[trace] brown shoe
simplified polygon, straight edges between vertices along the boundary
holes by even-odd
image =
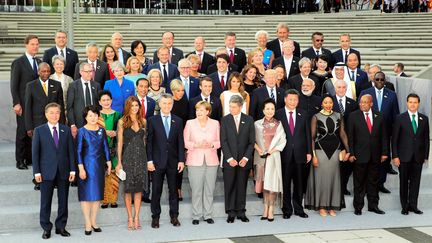
[[[159,228],[159,218],[153,218],[152,220],[151,227],[154,228]]]
[[[171,224],[176,227],[180,226],[181,225],[177,217],[173,217],[172,219],[171,217]]]

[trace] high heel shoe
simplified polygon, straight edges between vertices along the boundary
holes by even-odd
[[[118,206],[118,204],[117,203],[113,203],[109,206],[112,208],[117,208]]]
[[[101,204],[101,208],[104,209],[108,208],[108,204]]]
[[[92,226],[92,228],[94,232],[99,232],[97,233],[102,232],[102,229],[100,227],[96,228]]]
[[[265,217],[263,216],[259,219],[262,220],[268,220],[268,217]]]
[[[91,235],[92,231],[91,230],[89,231],[85,230],[85,235]]]
[[[134,230],[133,220],[134,219],[130,218],[128,220],[128,229],[129,231]]]
[[[141,226],[139,222],[139,217],[135,217],[134,221],[134,225],[135,229],[138,229],[136,230],[141,229]]]

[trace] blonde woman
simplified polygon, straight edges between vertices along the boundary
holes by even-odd
[[[125,78],[131,80],[134,84],[138,79],[142,78],[146,78],[147,76],[141,72],[144,70],[138,58],[133,56],[128,59],[128,60],[125,67],[127,75],[125,75]]]
[[[255,48],[251,50],[248,55],[248,64],[253,64],[258,70],[259,74],[264,75],[264,73],[267,68],[267,66],[263,64],[264,57],[264,53],[262,49],[260,48]]]
[[[163,80],[161,71],[158,69],[151,69],[148,73],[147,77],[150,81],[150,85],[149,90],[147,96],[151,98],[156,101],[155,111],[154,115],[158,115],[160,112],[159,101],[162,95],[162,94],[166,93],[166,88],[161,86]]]

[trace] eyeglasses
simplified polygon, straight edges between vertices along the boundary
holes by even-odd
[[[93,71],[91,70],[82,70],[82,72],[87,73],[91,73]]]
[[[376,78],[375,81],[379,81],[384,82],[386,80],[384,79]]]
[[[192,67],[180,67],[180,69],[190,69]]]
[[[324,42],[324,39],[317,39],[314,41],[319,42]]]

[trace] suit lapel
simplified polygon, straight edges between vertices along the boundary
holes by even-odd
[[[77,83],[78,87],[77,86],[79,99],[84,105],[85,107],[85,102],[84,91],[82,86],[82,82],[80,78]]]
[[[45,123],[45,128],[48,138],[50,145],[51,143],[52,148],[57,149],[54,143],[53,137],[51,133],[50,129],[47,123]]]
[[[373,117],[371,118],[373,119],[372,124],[372,130],[371,134],[372,134],[376,133],[376,129],[378,129],[376,125],[376,123],[378,115],[376,112],[372,112]]]

